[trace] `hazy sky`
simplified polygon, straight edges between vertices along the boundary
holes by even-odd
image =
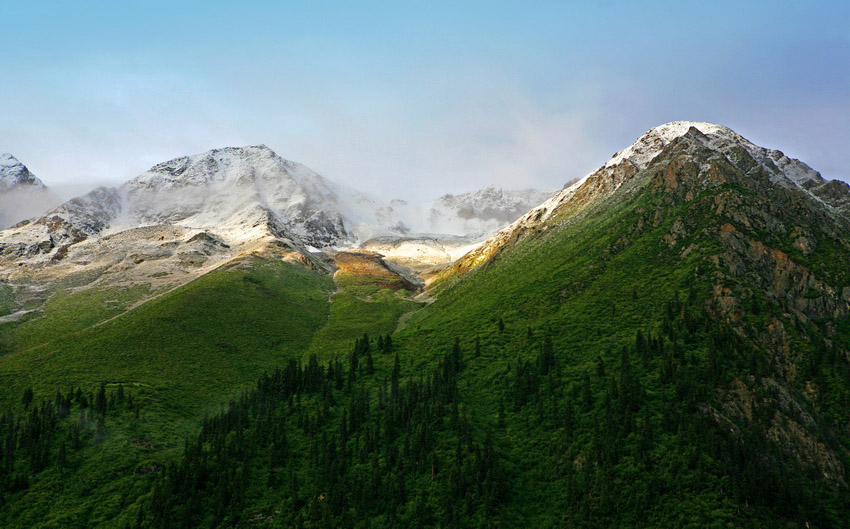
[[[415,200],[474,189],[492,183],[508,187],[557,187],[592,170],[652,126],[679,119],[724,123],[756,143],[798,157],[829,178],[850,179],[850,1],[663,1],[451,2],[175,1],[117,2],[2,0],[0,7],[0,150],[13,153],[45,182],[66,195],[86,190],[96,183],[121,183],[163,160],[225,146],[264,143],[286,158],[302,162],[330,179],[369,192]]]

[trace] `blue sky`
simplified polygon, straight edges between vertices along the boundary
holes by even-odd
[[[282,156],[306,164],[332,180],[381,195],[422,201],[446,192],[463,192],[492,183],[508,187],[557,187],[592,170],[652,126],[679,119],[724,123],[758,144],[779,149],[808,163],[827,177],[850,180],[850,2],[613,1],[551,2],[216,2],[111,2],[6,0],[0,4],[0,150],[13,153],[47,183],[70,195],[100,183],[117,184],[164,160],[227,145],[267,144]]]

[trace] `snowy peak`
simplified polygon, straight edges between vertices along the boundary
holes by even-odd
[[[602,202],[630,182],[640,173],[672,178],[669,188],[674,188],[678,185],[676,172],[664,176],[664,169],[689,163],[698,187],[715,185],[719,166],[725,166],[735,178],[742,178],[744,184],[758,188],[757,182],[765,182],[767,190],[773,186],[799,192],[834,214],[850,219],[850,186],[843,182],[826,180],[816,171],[797,159],[790,158],[780,151],[757,146],[727,127],[705,122],[675,121],[652,128],[637,139],[633,144],[617,153],[601,167],[560,191],[507,226],[455,263],[454,270],[466,270],[479,266],[504,248],[531,234],[541,231],[580,215],[590,206]],[[636,186],[625,186],[627,193],[635,191]],[[662,170],[655,173],[655,166]]]
[[[705,122],[681,121],[674,121],[653,128],[642,135],[630,146],[615,154],[603,167],[608,168],[627,162],[635,165],[638,169],[642,169],[670,143],[675,139],[688,133],[691,129],[695,129],[705,135],[717,135],[732,139],[746,141],[727,127]]]
[[[146,172],[127,183],[124,187],[153,186],[176,186],[205,185],[211,182],[224,180],[230,178],[252,178],[252,174],[243,170],[246,166],[258,168],[271,165],[285,165],[293,163],[282,159],[264,145],[241,147],[225,147],[190,156],[183,156],[157,164]]]
[[[219,229],[227,229],[256,224],[271,216],[278,219],[294,234],[307,244],[319,247],[341,244],[350,238],[345,229],[332,185],[322,177],[304,166],[281,158],[266,146],[228,147],[190,156],[177,158],[157,165],[122,186],[120,190],[124,203],[121,213],[110,226],[110,233],[138,226],[164,224],[177,224],[185,227]]]
[[[0,191],[8,190],[18,186],[30,186],[40,188],[45,188],[44,184],[30,172],[28,168],[19,161],[12,155],[8,153],[2,153],[0,156]]]
[[[640,137],[630,146],[614,155],[603,167],[611,169],[625,163],[631,164],[639,171],[647,167],[655,157],[662,152],[664,148],[678,138],[684,137],[728,157],[734,162],[744,155],[749,157],[768,172],[773,182],[788,187],[794,187],[806,190],[826,183],[819,173],[797,159],[790,158],[780,151],[759,147],[727,127],[706,122],[674,121],[652,128]]]

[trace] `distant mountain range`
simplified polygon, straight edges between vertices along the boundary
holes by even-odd
[[[0,253],[5,259],[56,260],[64,258],[73,246],[87,240],[145,227],[170,226],[190,231],[205,230],[215,233],[230,246],[244,245],[257,238],[270,235],[284,239],[291,245],[300,249],[356,246],[374,237],[426,235],[432,237],[461,237],[468,242],[482,239],[513,220],[548,196],[549,192],[532,190],[510,191],[492,187],[461,195],[446,195],[431,203],[412,205],[400,200],[384,201],[335,184],[300,164],[283,159],[265,146],[218,149],[161,163],[118,188],[99,188],[0,234]],[[45,187],[21,165],[9,166],[7,181],[10,189]]]

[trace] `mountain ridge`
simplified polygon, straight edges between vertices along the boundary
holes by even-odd
[[[439,229],[456,227],[441,221],[452,216],[472,226],[452,235],[483,237],[526,209],[546,193],[531,190],[507,191],[491,187],[481,192],[444,196],[434,202],[427,214],[402,201],[382,202],[358,191],[334,184],[301,164],[281,158],[265,145],[243,147],[226,147],[162,162],[117,188],[101,188],[69,202],[39,219],[34,219],[17,226],[38,225],[53,226],[60,223],[77,236],[41,234],[43,245],[34,245],[33,254],[48,246],[58,247],[62,241],[112,234],[129,229],[162,224],[178,224],[187,228],[224,230],[263,223],[268,212],[277,219],[278,228],[307,246],[318,248],[353,246],[374,236],[405,235],[415,232],[440,233]],[[87,207],[91,210],[87,215],[82,211]]]
[[[484,264],[504,246],[527,234],[546,228],[546,221],[558,212],[565,213],[564,209],[579,210],[610,195],[630,179],[648,167],[672,142],[691,141],[694,148],[701,146],[728,159],[732,164],[739,164],[748,172],[762,171],[772,183],[792,190],[796,190],[823,204],[835,213],[846,218],[850,213],[850,185],[838,180],[825,180],[821,175],[799,160],[789,158],[779,151],[756,146],[727,127],[704,122],[674,121],[652,128],[640,137],[630,146],[618,152],[602,166],[557,193],[550,198],[492,236],[453,265],[455,270],[468,270]]]

